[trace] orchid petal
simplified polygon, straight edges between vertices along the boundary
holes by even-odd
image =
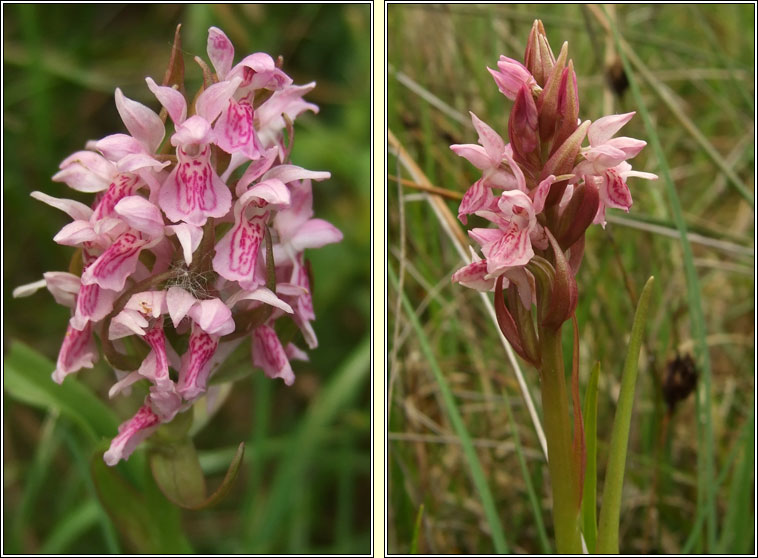
[[[203,235],[203,228],[186,223],[179,223],[181,224],[167,226],[166,229],[176,234],[182,248],[185,262],[189,266],[192,262],[193,258],[193,254],[199,245]]]
[[[152,238],[158,237],[162,235],[164,224],[164,220],[159,208],[141,196],[128,196],[121,199],[115,206],[115,212],[122,217],[127,224],[132,228],[146,234]]]
[[[503,140],[491,127],[481,120],[472,112],[470,112],[472,122],[478,134],[479,142],[484,148],[490,161],[490,166],[495,167],[501,162],[505,148],[505,144]]]
[[[233,332],[235,328],[235,324],[228,306],[218,298],[197,301],[189,311],[188,314],[193,321],[205,332],[210,335],[217,336],[222,336]]]
[[[29,195],[33,198],[62,211],[69,215],[73,220],[87,220],[91,217],[93,212],[91,208],[80,202],[73,200],[56,198],[39,191],[34,191]]]
[[[107,316],[113,309],[114,302],[118,295],[117,292],[101,288],[95,284],[82,285],[76,298],[76,302],[75,313],[70,322],[73,327],[80,330],[84,328],[88,322],[98,322]]]
[[[225,79],[232,66],[234,55],[234,48],[231,42],[223,31],[216,27],[211,27],[208,34],[207,51],[209,57],[219,79],[221,80]]]
[[[136,270],[139,254],[148,241],[133,233],[127,232],[118,237],[118,239],[85,270],[82,276],[82,284],[89,284],[96,283],[103,288],[116,291],[122,290],[128,277]]]
[[[166,295],[167,310],[175,328],[178,328],[179,324],[196,302],[195,297],[183,288],[174,286],[169,288]]]
[[[613,136],[627,123],[628,123],[635,114],[635,112],[604,116],[594,121],[590,126],[588,132],[588,138],[592,147],[608,142],[607,141]]]
[[[213,122],[227,105],[229,100],[237,89],[242,81],[238,76],[229,81],[221,81],[212,85],[200,94],[195,103],[196,110],[196,114],[204,119],[209,123]]]
[[[203,226],[208,217],[224,217],[231,206],[231,191],[220,179],[210,163],[210,148],[206,145],[204,149],[197,157],[189,157],[181,147],[177,150],[179,162],[163,184],[159,194],[159,205],[171,222],[183,221],[195,226]]]
[[[185,121],[187,114],[187,104],[185,99],[181,92],[171,87],[157,85],[151,77],[146,77],[146,81],[149,88],[160,102],[166,109],[174,124],[178,126]]]
[[[283,310],[291,314],[295,312],[290,305],[285,302],[269,289],[264,287],[260,287],[252,291],[241,290],[236,293],[227,299],[227,305],[231,308],[240,301],[247,300],[255,300]]]
[[[262,325],[255,329],[253,333],[252,353],[254,365],[263,369],[265,374],[271,378],[282,378],[286,385],[293,385],[295,377],[284,349],[274,330],[266,325]]]
[[[52,375],[53,380],[60,385],[67,375],[76,372],[82,368],[92,368],[97,358],[97,347],[94,341],[92,334],[91,324],[88,323],[83,330],[78,330],[69,324],[57,359],[56,368]]]
[[[160,424],[160,418],[151,410],[149,406],[143,405],[133,417],[119,426],[119,434],[113,439],[109,448],[104,455],[104,460],[107,465],[114,466],[122,459],[127,459],[140,443],[145,439],[151,435]]]
[[[241,153],[251,160],[258,159],[261,155],[263,148],[257,137],[253,121],[254,117],[254,111],[252,105],[246,100],[237,101],[230,97],[225,111],[223,109],[214,127],[215,136],[218,147],[228,153]]]
[[[264,216],[258,216],[248,220],[241,214],[237,219],[234,226],[217,244],[215,248],[215,255],[212,262],[213,269],[223,277],[231,281],[252,281],[259,250],[264,235]]]
[[[182,359],[177,390],[185,400],[193,400],[205,392],[207,380],[211,369],[212,358],[218,346],[218,339],[206,333],[199,327],[193,326],[188,348]]]
[[[341,231],[326,221],[321,219],[312,219],[303,224],[295,235],[290,241],[292,248],[295,252],[300,252],[308,248],[318,248],[328,244],[339,242],[342,240],[343,236]]]
[[[121,118],[130,134],[142,143],[150,153],[155,153],[163,140],[165,133],[165,127],[159,116],[152,110],[146,106],[123,95],[122,91],[118,87],[115,92],[115,98],[117,109]]]
[[[492,164],[488,154],[482,146],[473,144],[454,144],[449,147],[456,154],[466,159],[477,168],[481,170],[485,170],[491,168]]]

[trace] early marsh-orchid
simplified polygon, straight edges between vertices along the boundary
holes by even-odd
[[[567,320],[577,324],[574,314],[578,293],[575,276],[583,258],[585,232],[592,223],[604,224],[607,207],[628,211],[633,202],[625,179],[632,177],[655,179],[653,174],[633,171],[627,160],[638,155],[647,142],[627,137],[612,137],[634,116],[633,112],[602,117],[593,122],[579,120],[579,97],[573,63],[568,57],[567,42],[556,59],[550,47],[541,22],[535,20],[527,45],[524,64],[501,56],[497,71],[488,68],[502,94],[514,101],[508,124],[508,145],[498,133],[472,113],[472,119],[480,144],[453,145],[449,148],[472,163],[483,174],[465,193],[458,210],[459,220],[465,224],[472,213],[495,226],[470,229],[469,236],[481,247],[482,259],[475,253],[472,261],[454,273],[451,280],[479,291],[494,292],[498,326],[516,352],[539,370],[553,498],[553,512],[558,552],[582,552],[577,522],[584,472],[582,422],[577,381],[578,337],[576,342],[572,389],[574,431],[572,441],[561,340],[561,327]],[[582,147],[586,135],[590,145]]]
[[[309,267],[304,251],[342,240],[340,231],[325,221],[313,218],[311,180],[328,180],[329,172],[307,170],[290,163],[293,121],[302,111],[319,109],[301,98],[316,85],[296,86],[275,60],[265,53],[254,53],[233,66],[234,50],[227,36],[217,28],[209,29],[207,53],[216,73],[198,58],[205,75],[202,90],[197,96],[184,91],[184,67],[177,39],[168,73],[161,85],[146,77],[147,86],[165,111],[161,114],[115,90],[116,107],[129,134],[118,133],[87,144],[87,149],[65,158],[53,179],[81,192],[96,194],[91,206],[34,191],[31,196],[68,214],[72,220],[54,237],[57,243],[77,248],[69,273],[47,272],[43,280],[15,290],[14,295],[25,297],[44,285],[60,303],[71,308],[71,317],[52,378],[59,383],[83,368],[91,368],[99,357],[97,336],[105,358],[118,375],[109,397],[129,392],[131,385],[144,380],[148,389],[143,403],[135,415],[121,425],[104,458],[109,466],[129,457],[138,444],[210,391],[209,378],[235,347],[248,338],[252,352],[251,364],[290,386],[296,379],[289,359],[308,359],[291,339],[281,340],[277,331],[281,317],[291,317],[309,347],[316,347]],[[167,139],[166,115],[175,130]]]

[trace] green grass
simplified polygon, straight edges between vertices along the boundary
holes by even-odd
[[[461,193],[478,178],[476,169],[448,149],[449,144],[477,142],[467,116],[469,109],[505,136],[510,102],[499,93],[486,70],[501,54],[521,60],[531,21],[542,18],[555,52],[566,39],[578,74],[582,120],[635,110],[638,114],[621,132],[650,144],[632,163],[635,169],[659,174],[659,181],[629,180],[634,203],[629,215],[611,209],[608,227],[588,230],[584,260],[578,275],[581,345],[580,378],[584,395],[594,361],[602,364],[597,391],[597,492],[602,498],[612,421],[634,309],[647,277],[656,276],[642,348],[621,509],[620,546],[621,553],[736,552],[753,550],[752,509],[747,508],[755,478],[736,456],[752,450],[742,433],[754,419],[754,291],[753,78],[753,7],[627,5],[614,8],[618,32],[633,49],[627,59],[630,88],[619,98],[608,91],[604,76],[605,59],[616,59],[619,52],[591,8],[579,6],[389,6],[388,10],[388,126],[433,185]],[[519,393],[516,381],[497,334],[476,293],[449,282],[451,273],[462,264],[439,219],[417,191],[403,186],[402,211],[396,182],[388,181],[388,255],[404,294],[419,320],[472,439],[498,510],[509,510],[506,525],[509,546],[516,552],[543,552],[544,546],[528,487],[533,482],[544,517],[549,517],[547,471],[527,408],[520,397],[511,402],[520,442],[517,447],[505,406],[491,392]],[[429,377],[430,361],[391,289],[388,302],[391,389],[389,412],[389,551],[407,552],[413,539],[416,513],[423,502],[424,522],[418,546],[434,552],[489,553],[496,549],[472,485],[460,481],[461,446],[448,441],[450,427],[440,389]],[[660,388],[676,351],[695,355],[700,379],[696,393],[680,403],[668,420]],[[536,371],[523,367],[533,395],[539,392]],[[390,152],[387,168],[407,180],[395,158]],[[485,225],[473,217],[466,229]],[[446,204],[455,215],[457,201]],[[522,473],[521,456],[530,474]]]
[[[70,314],[45,291],[18,301],[9,296],[14,287],[39,279],[44,271],[67,269],[73,250],[53,243],[52,236],[69,221],[65,215],[28,197],[33,189],[90,203],[93,199],[50,180],[63,159],[92,140],[125,130],[113,103],[115,88],[155,109],[159,106],[145,85],[144,76],[163,77],[176,24],[182,22],[188,87],[199,85],[202,76],[192,56],[206,56],[207,28],[215,24],[226,32],[236,47],[236,59],[259,50],[284,57],[284,70],[298,83],[318,82],[306,99],[320,106],[320,114],[298,117],[292,161],[302,167],[332,172],[332,179],[314,185],[315,214],[333,223],[344,232],[344,242],[308,254],[314,271],[314,304],[319,345],[307,363],[294,363],[297,380],[292,389],[264,377],[259,370],[249,375],[249,342],[240,348],[228,376],[241,376],[222,407],[194,437],[210,493],[218,487],[240,441],[246,441],[245,457],[231,493],[214,508],[196,512],[163,507],[145,472],[145,451],[139,451],[115,470],[158,510],[170,510],[187,541],[174,538],[175,548],[210,554],[250,553],[265,546],[267,552],[364,554],[370,552],[370,394],[366,344],[370,329],[370,14],[368,5],[152,5],[4,5],[4,157],[3,180],[4,232],[4,373],[5,469],[4,528],[9,550],[19,553],[116,553],[137,551],[140,537],[123,535],[104,512],[90,470],[91,457],[116,433],[116,425],[135,411],[145,393],[108,401],[107,392],[115,376],[102,362],[58,386],[49,379]],[[12,342],[21,341],[36,353],[13,354]],[[136,532],[156,536],[149,524],[135,524]],[[272,529],[266,514],[274,510],[277,523]],[[159,544],[173,544],[158,536]]]

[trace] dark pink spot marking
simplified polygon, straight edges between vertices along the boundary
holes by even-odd
[[[252,221],[248,221],[242,216],[240,222],[233,232],[230,245],[229,264],[231,270],[241,275],[247,276],[252,273],[257,259],[257,256],[263,235],[263,225],[260,218],[256,218]]]
[[[215,353],[219,343],[209,335],[199,330],[191,335],[188,352],[190,352],[189,363],[182,382],[185,388],[196,385],[204,390],[205,388],[205,378],[199,378],[200,374],[207,365]]]
[[[79,293],[77,297],[77,309],[81,316],[86,318],[90,318],[96,310],[98,301],[100,294],[100,287],[96,284],[91,284],[89,285],[81,285]]]
[[[254,131],[253,124],[253,107],[245,100],[237,102],[231,99],[227,111],[227,121],[224,133],[228,141],[231,148],[235,148],[247,145],[252,140]]]
[[[261,326],[255,331],[263,351],[263,357],[269,364],[273,368],[280,372],[287,364],[287,359],[280,342],[274,330],[267,326]]]
[[[176,178],[178,206],[184,214],[188,214],[198,209],[203,210],[214,209],[217,204],[216,194],[213,188],[213,176],[210,161],[193,160],[180,162]]]
[[[130,173],[122,173],[117,176],[103,195],[98,202],[94,210],[93,218],[97,220],[113,215],[115,205],[123,198],[131,195],[137,191],[141,185],[139,177]]]
[[[168,365],[165,342],[166,340],[163,328],[163,320],[161,319],[156,321],[154,325],[144,334],[144,339],[155,353],[157,362],[156,373],[156,379],[163,379],[168,378]]]
[[[92,276],[101,278],[112,275],[126,261],[131,258],[140,251],[145,242],[135,234],[131,233],[124,233],[103,253],[94,265],[92,272]]]
[[[69,325],[63,342],[58,360],[59,368],[66,370],[70,368],[76,360],[86,348],[91,338],[91,324],[89,321],[85,328],[80,331]],[[63,364],[62,368],[59,364]]]

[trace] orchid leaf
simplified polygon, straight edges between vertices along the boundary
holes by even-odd
[[[612,431],[608,461],[598,528],[596,554],[619,554],[619,531],[620,511],[626,458],[632,414],[639,355],[645,327],[654,278],[651,275],[642,291],[636,310],[621,382],[621,388],[616,406],[616,411]]]
[[[597,408],[597,392],[600,363],[596,362],[594,366],[586,389],[583,416],[586,447],[586,463],[582,504],[582,529],[589,553],[594,553],[597,537]]]
[[[156,483],[167,499],[178,506],[188,509],[197,510],[208,508],[220,502],[229,492],[236,478],[244,453],[244,442],[240,443],[235,455],[219,488],[209,496],[206,496],[206,483],[194,444],[189,437],[171,444],[164,444],[153,449],[150,454],[150,466]]]
[[[90,461],[90,468],[93,480],[100,500],[119,532],[130,547],[139,553],[152,554],[161,554],[192,553],[192,548],[182,532],[178,510],[172,507],[164,500],[165,505],[161,505],[160,501],[138,491],[135,486],[124,479],[119,472],[118,467],[109,467],[103,462],[103,452],[96,452]]]
[[[50,375],[55,368],[55,364],[33,349],[19,342],[13,342],[9,352],[4,361],[3,385],[6,392],[19,401],[42,409],[56,409],[79,425],[93,438],[105,437],[110,438],[117,432],[118,421],[114,413],[91,392],[88,388],[73,377],[69,377],[60,385],[54,382]]]

